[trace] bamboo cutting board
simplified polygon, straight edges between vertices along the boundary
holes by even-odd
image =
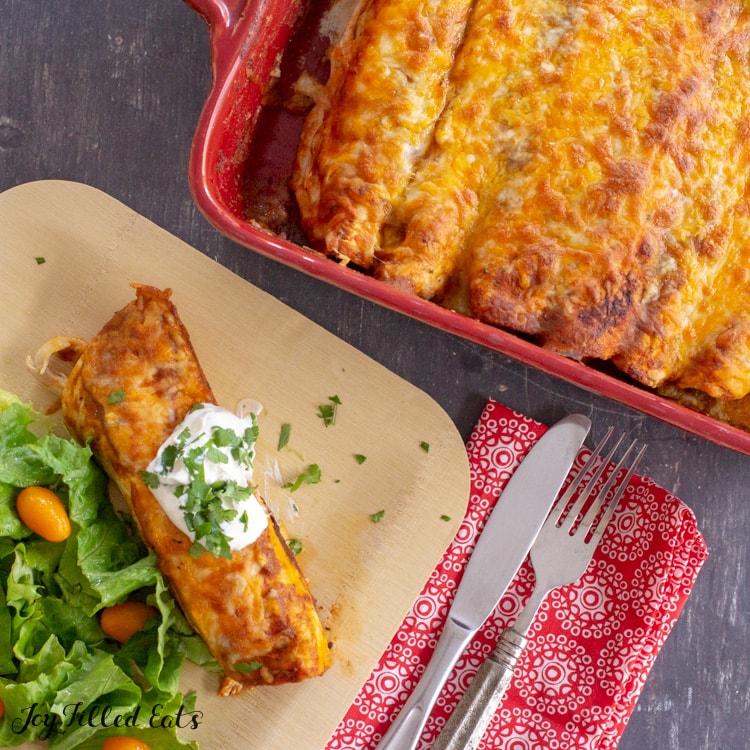
[[[303,540],[301,560],[334,645],[335,664],[325,676],[301,684],[259,689],[233,698],[217,698],[218,677],[188,665],[183,682],[184,690],[197,689],[203,724],[181,736],[199,742],[202,749],[315,750],[324,746],[371,671],[461,523],[469,494],[468,460],[462,439],[446,414],[431,398],[307,319],[100,191],[77,183],[48,181],[23,184],[0,195],[0,263],[4,308],[0,337],[0,388],[12,391],[42,410],[55,401],[25,368],[25,357],[53,335],[91,336],[134,296],[130,281],[173,289],[173,300],[192,337],[198,357],[220,403],[232,410],[241,398],[251,397],[263,403],[255,478],[290,535]],[[269,470],[277,463],[285,482],[311,463],[319,464],[323,481],[295,491],[296,514],[289,512],[289,499]],[[334,394],[341,400],[335,425],[326,427],[316,412]],[[278,432],[283,423],[292,424],[289,447],[277,451]],[[370,514],[385,510],[380,523],[370,521]],[[367,457],[360,465],[353,454]]]

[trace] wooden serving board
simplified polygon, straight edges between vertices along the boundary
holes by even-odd
[[[305,545],[300,557],[334,646],[335,664],[326,675],[300,684],[260,689],[233,698],[217,698],[218,677],[189,665],[183,680],[184,690],[196,689],[203,722],[197,730],[183,730],[182,737],[198,741],[204,750],[235,748],[278,750],[323,748],[388,643],[461,523],[469,494],[468,459],[462,439],[448,416],[431,398],[331,334],[100,191],[74,182],[46,181],[21,185],[0,195],[0,263],[4,308],[0,337],[0,386],[44,409],[55,401],[26,369],[25,358],[55,334],[88,338],[134,297],[130,281],[169,288],[220,404],[232,409],[241,398],[252,397],[263,403],[256,477],[286,530]],[[285,482],[313,462],[321,467],[322,482],[303,486],[293,494],[299,515],[289,513],[289,496],[265,469],[277,461]],[[333,395],[341,400],[335,425],[326,427],[316,412]],[[292,424],[289,446],[277,451],[281,424]],[[381,522],[373,524],[370,514],[385,510]],[[367,457],[359,464],[353,454]]]

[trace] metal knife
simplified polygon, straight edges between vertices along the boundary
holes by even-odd
[[[487,521],[465,570],[434,653],[414,691],[375,750],[414,750],[438,695],[455,664],[473,637],[497,606],[527,555],[558,494],[591,427],[591,421],[583,415],[570,415],[549,428],[527,454],[509,480]]]

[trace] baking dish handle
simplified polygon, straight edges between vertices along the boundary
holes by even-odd
[[[224,29],[225,31],[229,31],[233,28],[243,9],[247,0],[183,0],[187,5],[204,18],[212,30]]]
[[[185,4],[205,19],[209,29],[210,35],[211,58],[214,64],[214,76],[230,63],[235,51],[235,33],[248,5],[251,0],[184,0]]]

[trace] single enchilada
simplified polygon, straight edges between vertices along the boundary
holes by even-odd
[[[744,397],[750,390],[750,320],[747,313],[750,296],[750,195],[747,176],[750,169],[750,87],[737,84],[750,80],[750,13],[744,9],[735,27],[720,40],[711,70],[712,74],[686,114],[682,127],[674,133],[666,146],[681,169],[681,220],[665,235],[666,253],[663,270],[655,282],[658,291],[643,306],[634,336],[613,360],[620,368],[646,385],[701,390],[713,398],[729,400]]]
[[[633,328],[665,252],[664,235],[680,219],[682,179],[678,164],[663,144],[681,124],[690,105],[709,75],[712,51],[734,19],[706,27],[701,0],[687,0],[677,13],[673,7],[627,2],[613,6],[599,2],[577,3],[577,21],[531,80],[527,99],[540,102],[516,130],[516,140],[524,144],[524,156],[505,168],[488,199],[489,207],[470,241],[471,312],[484,321],[536,335],[545,346],[576,358],[610,358],[620,350]]]
[[[150,479],[158,452],[196,406],[213,406],[216,402],[168,291],[135,284],[137,298],[118,312],[89,343],[65,339],[42,348],[41,371],[57,348],[74,352],[76,360],[63,388],[62,405],[64,420],[78,441],[90,443],[95,456],[119,488],[129,506],[144,541],[156,553],[159,564],[185,614],[225,672],[219,693],[228,696],[249,687],[293,682],[322,674],[330,665],[330,648],[308,585],[271,514],[263,509],[264,527],[255,540],[239,549],[215,553],[200,547],[174,523],[155,496]]]
[[[449,97],[437,123],[431,143],[408,182],[402,200],[395,202],[384,227],[374,272],[378,278],[428,299],[443,297],[461,269],[472,229],[486,203],[486,191],[504,168],[524,146],[514,129],[528,117],[539,118],[538,102],[523,100],[529,92],[529,72],[540,67],[575,20],[575,12],[562,0],[476,0],[450,74]]]
[[[305,87],[316,103],[305,123],[292,180],[304,228],[315,245],[341,261],[372,269],[382,226],[394,202],[399,199],[413,169],[428,144],[435,123],[445,103],[448,73],[462,36],[471,0],[431,0],[428,4],[411,0],[363,0],[355,11],[340,43],[330,51],[331,73],[327,84]]]

